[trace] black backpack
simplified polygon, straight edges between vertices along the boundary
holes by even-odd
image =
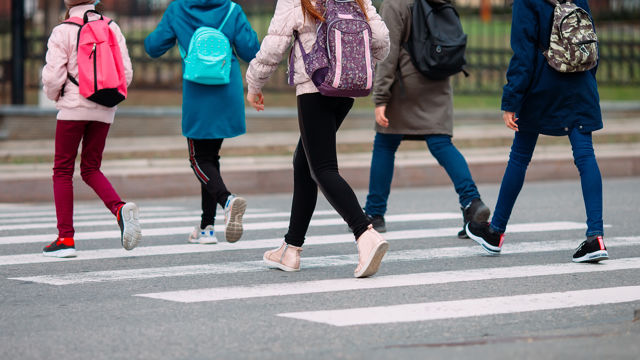
[[[415,0],[412,10],[412,22],[410,35],[408,40],[403,46],[409,53],[414,66],[425,76],[434,80],[441,80],[462,71],[468,77],[468,73],[463,69],[466,62],[464,55],[467,41],[467,36],[463,31],[459,16],[452,4],[443,4],[434,7],[426,0]]]

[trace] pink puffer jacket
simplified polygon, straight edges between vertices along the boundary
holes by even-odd
[[[305,51],[310,51],[316,39],[316,26],[313,20],[304,17],[300,0],[278,0],[276,6],[275,13],[271,21],[267,35],[263,40],[260,50],[250,64],[247,71],[246,78],[249,90],[253,93],[258,93],[275,70],[292,43],[293,30],[297,30]],[[365,0],[367,14],[372,32],[372,38],[371,45],[375,61],[381,61],[388,55],[390,46],[388,29],[376,11],[370,0]],[[294,80],[297,95],[319,92],[306,73],[299,47],[295,46],[294,51]],[[311,1],[315,6],[315,1]]]
[[[44,92],[49,99],[56,101],[56,107],[59,111],[57,116],[58,120],[90,120],[108,123],[113,123],[116,107],[111,108],[100,105],[85,98],[79,94],[79,88],[66,78],[68,73],[77,78],[78,73],[77,54],[77,44],[78,26],[66,24],[60,24],[54,28],[48,41],[48,49],[46,55],[46,62],[42,72],[42,79]],[[111,26],[116,35],[121,49],[127,85],[131,83],[133,75],[132,67],[125,39],[120,29],[116,23],[112,21]],[[95,9],[93,5],[84,5],[70,8],[70,17],[82,17],[86,11]],[[64,85],[64,96],[59,96]]]

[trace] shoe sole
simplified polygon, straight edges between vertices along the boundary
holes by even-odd
[[[479,244],[489,255],[495,256],[500,255],[501,249],[502,248],[498,248],[495,250],[493,250],[497,248],[488,243],[482,238],[474,235],[473,233],[469,231],[469,227],[468,229],[469,224],[468,223],[465,227],[466,233],[469,238],[473,240]]]
[[[243,234],[243,230],[242,219],[247,206],[246,200],[237,196],[230,205],[231,208],[229,216],[229,221],[225,227],[225,238],[228,243],[233,243],[239,240]]]
[[[465,224],[460,232],[458,232],[457,237],[460,239],[470,239],[466,232],[466,224]]]
[[[76,250],[74,249],[62,249],[64,250],[60,250],[51,252],[43,252],[43,256],[48,257],[67,258],[76,257]]]
[[[595,252],[589,253],[579,258],[575,258],[571,260],[574,262],[579,263],[597,263],[600,261],[609,259],[607,250],[600,250]]]
[[[207,240],[197,239],[188,239],[188,243],[195,244],[216,244],[218,243],[217,239],[210,239],[208,238]]]
[[[138,213],[139,213],[137,205],[134,203],[126,203],[121,209],[121,214],[124,228],[122,232],[121,239],[123,248],[127,250],[131,250],[135,248],[138,244],[141,238],[141,229],[138,218]]]
[[[357,278],[361,278],[368,277],[374,275],[378,271],[383,258],[387,251],[389,247],[389,242],[383,241],[375,248],[368,260],[360,271],[353,274]]]
[[[263,261],[268,265],[271,267],[280,269],[281,270],[289,272],[295,272],[300,271],[300,268],[292,268],[280,263],[270,260],[265,256],[263,256]]]

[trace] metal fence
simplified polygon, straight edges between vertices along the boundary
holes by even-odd
[[[479,5],[482,0],[458,0],[458,8],[465,31],[469,35],[467,55],[469,77],[457,76],[453,80],[455,92],[459,94],[499,94],[504,83],[506,68],[511,55],[509,44],[511,17],[510,0],[491,0],[490,19],[485,12],[482,17]],[[599,34],[601,57],[598,78],[600,85],[640,87],[640,0],[589,0]],[[102,0],[106,14],[116,19],[126,35],[129,49],[134,65],[134,79],[132,90],[152,90],[181,91],[181,74],[180,57],[176,48],[159,59],[152,60],[145,54],[143,42],[147,34],[153,30],[170,0],[146,0],[128,1]],[[63,1],[25,0],[26,10],[25,22],[26,32],[25,86],[27,103],[37,103],[41,69],[46,49],[46,41],[51,29],[64,17]],[[0,8],[0,104],[11,102],[11,23],[9,1],[4,1]],[[236,0],[243,8],[261,40],[265,35],[275,6],[275,0]],[[286,67],[284,63],[266,86],[265,91],[290,91],[286,81]],[[377,6],[382,1],[373,1]]]

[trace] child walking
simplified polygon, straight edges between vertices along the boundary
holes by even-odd
[[[49,39],[45,65],[42,72],[43,88],[48,98],[55,101],[58,110],[55,139],[55,151],[53,173],[53,189],[57,220],[58,238],[43,249],[43,255],[53,257],[71,257],[76,256],[73,221],[73,173],[79,145],[82,141],[82,149],[80,167],[82,180],[92,188],[108,208],[116,217],[121,233],[121,244],[127,251],[136,247],[141,237],[137,205],[131,202],[124,202],[117,193],[100,169],[105,142],[110,126],[114,120],[116,108],[103,106],[80,95],[78,83],[79,76],[78,57],[78,35],[79,27],[69,23],[63,23],[54,28]],[[94,0],[64,0],[70,18],[81,19],[87,15],[89,22],[99,17],[95,12]],[[120,49],[127,86],[131,83],[133,72],[124,37],[115,21],[108,25],[115,35]]]
[[[609,258],[603,239],[603,218],[602,181],[592,142],[592,132],[603,128],[596,77],[597,59],[586,69],[578,68],[571,72],[562,72],[551,66],[553,56],[546,49],[562,52],[562,47],[550,42],[557,40],[551,33],[551,25],[554,21],[554,7],[560,6],[557,0],[520,0],[514,2],[511,41],[513,55],[507,73],[507,83],[504,88],[502,99],[503,120],[507,127],[515,131],[509,159],[503,178],[491,223],[481,222],[472,222],[467,225],[467,234],[492,256],[500,253],[507,224],[518,195],[523,185],[527,168],[532,157],[539,134],[558,136],[568,136],[573,152],[574,162],[579,171],[587,221],[586,240],[582,242],[573,255],[573,261],[595,263]],[[568,57],[574,62],[584,55],[597,55],[594,30],[591,23],[591,16],[587,0],[574,0],[563,6],[573,6],[572,2],[580,9],[569,9],[572,14],[566,21],[567,29],[578,29],[591,40],[581,40],[582,46],[576,48],[576,53]],[[585,16],[581,19],[577,18],[581,13]]]
[[[489,208],[483,203],[464,156],[460,153],[451,140],[453,133],[453,94],[450,79],[432,80],[421,74],[412,63],[410,55],[402,46],[409,37],[413,0],[386,0],[382,3],[381,15],[390,32],[391,50],[389,56],[377,66],[373,98],[375,105],[376,135],[374,141],[369,182],[369,190],[364,211],[371,219],[374,228],[380,232],[386,232],[385,215],[393,177],[395,154],[402,140],[408,136],[413,139],[424,140],[430,152],[445,170],[452,182],[456,191],[463,216],[463,229],[458,234],[458,238],[468,238],[464,226],[471,220],[478,222],[487,221],[490,214]],[[429,3],[446,4],[451,0],[435,0]]]
[[[353,231],[357,245],[359,261],[354,273],[354,277],[367,277],[376,273],[389,244],[372,228],[371,223],[363,211],[351,187],[339,174],[336,151],[336,133],[355,101],[348,97],[331,97],[322,95],[307,74],[299,45],[294,45],[292,57],[297,98],[300,138],[294,154],[294,188],[289,229],[280,248],[265,252],[263,259],[267,264],[285,271],[298,271],[300,267],[300,254],[307,230],[316,205],[318,188]],[[295,32],[306,52],[310,51],[316,39],[317,24],[324,21],[323,14],[311,0],[278,0],[268,32],[255,59],[251,62],[247,71],[248,94],[246,99],[258,111],[264,110],[263,86],[276,69],[284,54],[291,45],[291,39]],[[370,0],[354,0],[366,16],[372,31],[370,46],[374,60],[379,61],[385,58],[389,51],[388,31]]]
[[[224,209],[225,219],[225,238],[227,242],[237,242],[243,233],[242,220],[247,204],[246,200],[231,193],[227,188],[220,174],[219,153],[224,139],[238,136],[246,133],[244,102],[244,92],[238,57],[247,62],[252,60],[259,48],[259,44],[256,33],[251,27],[241,7],[229,0],[177,0],[170,3],[157,27],[145,40],[145,50],[151,57],[156,58],[164,54],[176,44],[176,39],[183,56],[183,65],[192,65],[190,54],[209,51],[217,46],[204,39],[215,30],[220,32],[228,39],[229,51],[229,62],[223,61],[220,66],[230,66],[225,81],[210,81],[200,79],[206,71],[201,66],[191,73],[189,66],[183,69],[182,132],[187,139],[190,165],[201,185],[201,197],[202,215],[200,223],[188,237],[188,242],[205,244],[217,242],[213,227],[218,203]]]

